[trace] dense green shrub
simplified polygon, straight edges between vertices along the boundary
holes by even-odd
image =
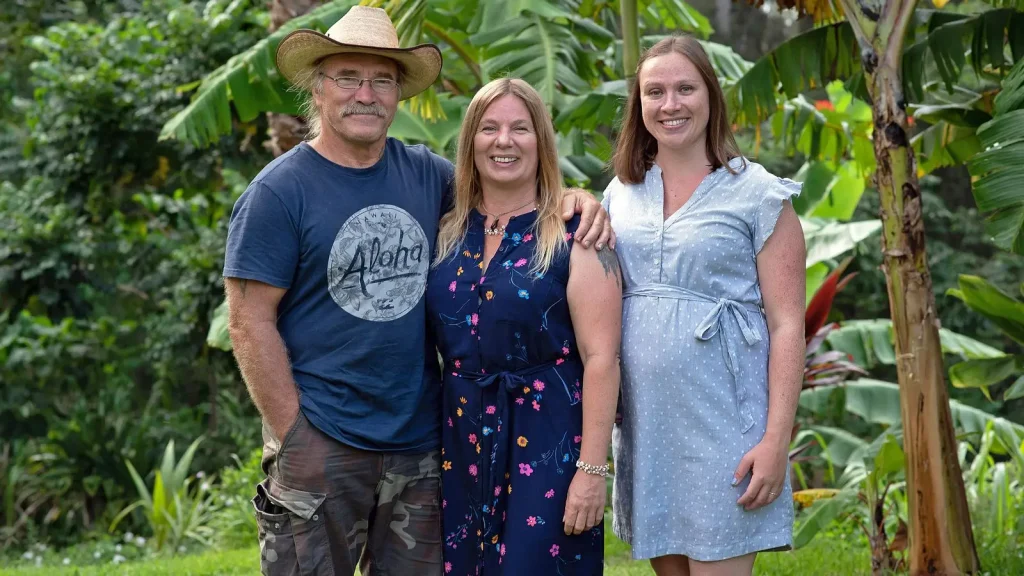
[[[4,93],[22,96],[17,107],[0,109],[0,121],[19,124],[18,130],[0,128],[0,139],[16,140],[18,154],[0,156],[0,165],[17,167],[0,172],[0,245],[0,411],[0,454],[6,449],[9,474],[0,474],[0,493],[29,494],[0,517],[0,545],[14,545],[30,536],[63,544],[84,529],[103,529],[134,493],[124,460],[131,459],[140,470],[149,470],[169,439],[186,445],[202,433],[208,438],[196,458],[196,467],[213,471],[230,462],[230,454],[258,446],[259,425],[230,355],[205,345],[210,314],[222,298],[221,271],[228,213],[249,179],[269,158],[260,146],[261,125],[238,125],[235,133],[207,151],[157,139],[160,126],[189,101],[185,86],[265,35],[267,16],[263,3],[255,0],[181,2],[169,0],[111,3],[58,3],[57,14],[30,0],[23,7],[52,15],[47,29],[17,28],[26,39],[13,68],[0,78]],[[12,27],[3,8],[0,26]]]

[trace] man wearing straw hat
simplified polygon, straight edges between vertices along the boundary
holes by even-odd
[[[265,478],[252,502],[256,510],[263,574],[352,574],[358,564],[365,575],[440,575],[440,382],[434,346],[426,332],[423,293],[440,217],[447,199],[454,166],[422,146],[408,146],[386,135],[400,101],[424,91],[436,80],[441,68],[441,52],[433,44],[400,49],[395,29],[383,9],[355,6],[324,35],[308,29],[292,32],[279,45],[276,64],[283,76],[307,94],[308,140],[271,162],[256,177],[232,209],[224,271],[234,352],[245,382],[263,420]],[[566,218],[581,210],[580,235],[599,247],[611,238],[606,216],[596,201],[582,191],[565,195]]]

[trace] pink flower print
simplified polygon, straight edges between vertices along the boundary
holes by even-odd
[[[541,410],[540,409],[540,405],[535,399],[532,403],[533,408],[537,411]]]
[[[577,389],[577,391],[574,391],[574,399],[578,401],[579,399],[580,401],[580,393]]]
[[[527,522],[528,526],[532,527],[536,526],[536,519],[534,516],[530,516],[527,518]]]
[[[500,486],[495,486],[494,491],[494,496],[499,496],[501,492],[501,490]]]
[[[581,443],[582,437],[581,435],[576,435],[574,438],[574,443],[578,443],[577,444]]]
[[[459,360],[455,360],[454,363],[455,368],[457,369],[461,368],[461,361]]]
[[[477,440],[477,435],[474,433],[472,433],[468,435],[468,439],[469,443],[474,444],[476,444]]]
[[[474,313],[471,317],[471,322],[473,326],[479,325],[478,324],[478,314]]]
[[[524,399],[521,397],[517,398],[516,398],[515,402],[519,405],[523,405],[524,403]]]
[[[523,242],[528,242],[532,240],[534,238],[533,237],[532,233],[527,233],[523,238]]]
[[[545,498],[549,499],[553,498],[555,493],[553,489],[549,489],[545,494]]]
[[[570,351],[568,347],[563,346],[562,349],[563,356],[564,355],[569,355]]]
[[[557,544],[553,544],[549,551],[552,557],[554,557],[558,556],[560,550],[558,545]]]
[[[471,291],[475,291],[477,286],[476,284],[471,284]]]
[[[471,464],[468,469],[470,475],[476,477],[478,474],[478,469],[476,464]]]
[[[527,264],[528,263],[527,259],[523,258],[522,258],[515,262],[514,266],[518,268],[523,266]]]
[[[479,281],[481,285],[483,284],[486,278],[486,276],[481,276],[480,281]]]
[[[453,293],[456,291],[456,285],[457,285],[456,281],[452,281],[449,286],[449,291]]]
[[[543,391],[545,389],[545,385],[542,381],[538,380],[535,380],[533,384],[534,389],[538,391],[539,392]]]
[[[487,414],[495,414],[496,412],[496,407],[493,405],[488,405],[485,410]]]
[[[500,548],[500,555],[503,556],[506,554],[506,548],[504,543],[503,543]]]
[[[453,423],[451,417],[449,417],[448,420],[448,425],[449,427],[453,427]]]
[[[528,476],[532,475],[533,470],[530,464],[519,463],[519,470],[521,474]]]
[[[446,562],[445,565],[445,573],[450,573],[452,570],[452,566],[451,562]]]
[[[447,503],[446,499],[443,499],[442,502],[442,508],[446,508],[447,507]]]
[[[565,360],[562,358],[560,358],[556,360],[556,365],[560,365],[560,364],[564,363]]]

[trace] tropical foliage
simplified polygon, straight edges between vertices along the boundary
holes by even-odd
[[[252,545],[251,485],[259,476],[259,425],[229,351],[220,278],[227,221],[233,202],[275,149],[264,112],[295,113],[296,99],[274,69],[274,52],[283,35],[301,26],[324,30],[356,1],[296,2],[256,0],[121,0],[116,2],[22,0],[0,7],[0,143],[0,500],[0,545],[30,565],[46,550],[95,538],[73,562],[121,562],[201,547]],[[907,567],[910,461],[900,406],[900,334],[882,285],[887,228],[880,214],[877,116],[851,10],[837,2],[775,2],[811,14],[813,22],[791,27],[776,15],[735,5],[745,18],[788,39],[769,52],[739,57],[734,39],[714,32],[710,20],[682,0],[383,0],[364,0],[389,10],[403,43],[438,42],[445,58],[442,78],[432,89],[402,106],[390,134],[450,156],[465,105],[482,83],[505,74],[524,77],[541,91],[554,118],[565,179],[600,193],[629,80],[630,38],[645,46],[671,32],[687,31],[702,39],[728,96],[735,130],[747,153],[776,172],[804,182],[796,203],[808,244],[805,381],[790,455],[799,508],[798,544],[811,551],[840,530],[858,530],[877,567]],[[1022,17],[1016,2],[924,6],[913,14],[900,51],[908,146],[916,158],[938,313],[939,374],[952,384],[949,413],[971,518],[987,555],[1021,546],[1023,509],[1024,317],[1020,289],[1023,195],[1010,181],[1021,168]]]

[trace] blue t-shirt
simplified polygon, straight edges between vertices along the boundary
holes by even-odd
[[[434,343],[426,335],[424,291],[443,203],[449,198],[453,165],[421,145],[409,146],[389,137],[381,160],[371,168],[355,169],[337,166],[304,142],[270,163],[254,179],[232,209],[223,276],[253,280],[288,289],[278,308],[277,327],[287,348],[294,378],[299,388],[301,409],[314,426],[341,442],[365,450],[417,453],[440,447],[440,377]]]

